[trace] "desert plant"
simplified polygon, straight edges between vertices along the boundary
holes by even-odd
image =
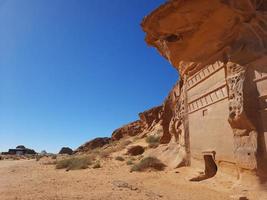
[[[122,158],[124,157],[118,156],[114,159],[120,161],[124,161],[126,159]]]
[[[57,163],[57,161],[53,160],[52,162],[51,160],[49,161],[43,162],[43,165],[56,165]]]
[[[36,155],[35,159],[37,160],[35,161],[38,161],[44,156],[40,155]]]
[[[92,164],[90,159],[87,157],[71,157],[73,158],[69,158],[58,161],[56,165],[56,169],[62,169],[73,170],[84,169],[88,168],[88,166]]]
[[[120,145],[121,146],[123,147],[127,146],[133,142],[129,140],[125,140],[121,142]]]
[[[128,165],[133,165],[134,164],[132,160],[129,160],[125,163]]]
[[[159,143],[151,143],[147,146],[150,148],[157,148],[159,145]]]
[[[131,168],[131,171],[145,171],[147,169],[153,169],[159,171],[161,171],[165,169],[166,165],[164,164],[158,159],[154,157],[147,157],[143,159],[138,163],[136,164]]]
[[[155,135],[151,135],[146,138],[146,142],[149,144],[159,144],[160,138],[160,137]]]
[[[93,166],[92,168],[96,169],[97,168],[101,168],[100,162],[96,162]]]
[[[52,154],[51,159],[57,159],[57,155],[53,155]]]

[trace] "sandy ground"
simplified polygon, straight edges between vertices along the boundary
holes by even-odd
[[[96,169],[89,169],[72,171],[56,170],[54,165],[44,165],[34,160],[29,160],[7,161],[0,161],[0,200],[96,200],[123,200],[127,199],[132,200],[222,200],[228,200],[237,195],[241,191],[236,191],[233,188],[234,183],[232,179],[219,174],[214,178],[199,182],[192,182],[188,181],[189,177],[193,172],[191,168],[182,168],[175,170],[159,172],[129,172],[129,167],[123,162],[112,160],[106,161],[102,164],[102,168]],[[249,199],[263,200],[267,200],[267,194],[253,191],[255,193],[248,193]]]

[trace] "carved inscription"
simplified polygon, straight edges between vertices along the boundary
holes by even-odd
[[[212,91],[209,91],[209,92],[202,95],[199,98],[195,99],[188,103],[188,110],[189,114],[199,110],[203,108],[211,105],[227,98],[228,98],[226,84],[225,84],[221,86]]]
[[[223,68],[224,64],[222,62],[218,61],[213,64],[208,66],[201,70],[197,73],[190,77],[187,82],[187,89],[190,90],[190,89],[206,79],[215,73],[222,68]]]

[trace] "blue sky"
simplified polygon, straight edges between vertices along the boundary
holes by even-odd
[[[9,148],[22,144],[39,151],[44,149],[50,152],[56,152],[63,146],[74,148],[95,137],[110,136],[113,130],[138,118],[138,113],[157,105],[161,104],[178,77],[176,72],[165,59],[158,54],[155,49],[147,46],[144,41],[144,34],[141,29],[140,24],[143,17],[164,2],[164,0],[48,0],[0,0],[0,151],[5,151]]]

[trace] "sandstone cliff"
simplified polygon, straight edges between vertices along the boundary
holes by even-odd
[[[189,91],[192,87],[201,86],[202,82],[210,82],[209,77],[217,72],[221,67],[224,68],[225,77],[221,84],[225,86],[225,95],[223,86],[217,87],[215,91],[209,91],[211,86],[204,88],[207,92],[214,92],[219,101],[218,93],[222,92],[222,99],[227,98],[228,110],[228,121],[231,127],[233,134],[232,140],[227,142],[233,142],[233,159],[230,154],[223,155],[221,159],[228,157],[240,167],[253,170],[259,169],[259,165],[266,161],[259,160],[266,160],[266,148],[265,144],[266,136],[266,102],[266,92],[267,86],[266,81],[267,61],[266,63],[267,37],[267,1],[263,0],[205,0],[201,1],[195,0],[172,0],[161,6],[144,19],[142,23],[143,30],[147,33],[146,38],[146,42],[150,45],[156,47],[161,54],[179,71],[181,77],[180,84],[180,88],[181,94],[177,101],[176,108],[169,126],[169,134],[174,135],[183,133],[186,156],[184,158],[189,164],[191,149],[203,150],[197,145],[190,146],[191,133],[196,127],[190,127],[191,122],[190,119],[194,104],[199,109],[212,106],[210,105],[216,101],[209,103],[204,90],[198,99],[194,99],[194,93]],[[216,150],[216,147],[207,143],[207,147],[212,147]],[[205,124],[212,127],[213,124]]]
[[[211,160],[220,167],[226,163],[238,168],[253,171],[262,176],[266,173],[267,153],[267,71],[267,0],[170,0],[144,18],[141,25],[146,35],[145,39],[148,45],[155,47],[178,71],[180,75],[180,79],[175,85],[161,106],[156,107],[139,114],[140,119],[114,131],[112,135],[112,140],[119,140],[126,137],[137,136],[141,138],[156,134],[160,139],[160,145],[156,148],[149,151],[149,155],[156,155],[171,167],[187,166],[192,164],[192,159],[206,155],[205,160]]]

